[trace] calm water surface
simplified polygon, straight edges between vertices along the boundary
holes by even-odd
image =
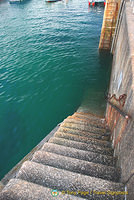
[[[11,5],[6,1],[1,1],[0,6],[0,179],[26,154],[42,139],[60,122],[67,116],[72,114],[82,104],[81,109],[96,111],[102,114],[105,110],[104,93],[107,88],[109,78],[110,66],[111,61],[107,55],[99,56],[98,51],[98,47],[104,8],[100,7],[92,8],[88,9],[88,5],[87,0],[69,0],[68,3],[63,1],[52,4],[48,4],[43,0],[28,0],[24,3],[16,5]]]

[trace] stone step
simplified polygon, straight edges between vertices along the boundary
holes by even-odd
[[[111,147],[111,143],[107,141],[94,139],[95,138],[90,138],[77,135],[68,133],[61,132],[57,131],[54,135],[56,137],[64,138],[67,139],[76,141],[85,143],[89,144],[89,143],[101,146],[107,147]]]
[[[84,122],[89,124],[93,124],[94,126],[103,128],[107,128],[107,125],[105,123],[101,122],[91,119],[86,119],[75,116],[70,116],[66,119],[70,119],[75,120],[78,122],[79,120],[80,123],[84,123]]]
[[[0,193],[4,187],[3,183],[0,181]]]
[[[105,118],[97,118],[96,116],[96,118],[82,114],[78,113],[75,113],[71,116],[69,116],[70,119],[73,118],[77,120],[85,121],[86,122],[90,123],[94,123],[94,126],[96,124],[103,128],[107,128],[108,130],[108,128]]]
[[[104,180],[99,178],[91,177],[89,176],[76,173],[65,170],[52,167],[45,165],[44,165],[30,161],[26,161],[22,166],[17,175],[17,178],[30,182],[54,189],[55,189],[66,192],[67,191],[72,192],[70,191],[75,192],[80,196],[84,198],[86,198],[90,200],[96,200],[98,199],[109,200],[113,199],[113,195],[110,194],[110,191],[124,191],[124,185],[120,183],[116,183],[111,181]],[[115,200],[117,199],[119,200],[124,199],[123,195],[115,195],[114,198]],[[103,194],[101,195],[97,193],[99,192],[103,192]],[[85,191],[87,195],[81,193]],[[34,189],[33,192],[34,194]]]
[[[49,200],[53,199],[64,200],[82,200],[82,198],[78,198],[78,197],[66,194],[64,194],[61,192],[55,190],[55,192],[58,192],[57,197],[52,195],[54,191],[53,189],[41,186],[42,185],[33,184],[35,183],[28,182],[24,180],[16,179],[11,179],[3,190],[1,194],[0,192],[0,200]]]
[[[108,155],[112,156],[113,154],[113,150],[111,148],[107,148],[91,144],[81,143],[83,142],[78,142],[66,139],[55,137],[53,137],[47,142],[52,143],[62,145],[69,147],[73,147],[74,148],[83,150],[88,151],[89,151],[102,154],[107,155]]]
[[[67,117],[64,121],[64,122],[73,123],[82,124],[88,126],[88,125],[91,126],[99,128],[105,129],[105,128],[104,124],[100,123],[98,123],[94,120],[95,121],[91,120],[86,120],[71,116]]]
[[[86,132],[87,131],[93,133],[105,135],[109,134],[106,130],[106,129],[99,128],[91,126],[87,126],[82,124],[72,123],[62,122],[60,126],[63,127],[65,127],[77,130],[85,131]]]
[[[94,115],[95,116],[92,115],[88,115],[84,113],[80,113],[76,112],[72,115],[70,116],[74,117],[77,117],[81,119],[91,120],[95,121],[96,119],[98,123],[99,122],[105,124],[105,122],[106,122],[104,117],[98,117]]]
[[[78,173],[95,177],[100,178],[107,180],[112,180],[110,181],[118,182],[120,177],[120,171],[113,167],[108,166],[96,163],[94,163],[77,159],[60,155],[53,153],[42,151],[37,151],[34,155],[32,159],[32,161],[46,165],[47,165],[58,168],[67,170]]]
[[[76,111],[74,114],[78,114],[87,116],[96,118],[97,119],[101,119],[105,117],[89,112],[80,112]]]
[[[41,150],[43,150],[49,152],[54,153],[65,156],[75,158],[81,160],[89,161],[90,162],[99,163],[105,165],[111,166],[115,166],[116,160],[116,159],[111,156],[101,154],[88,151],[86,151],[78,149],[65,146],[52,143],[45,143],[42,148]]]
[[[76,117],[78,117],[82,119],[86,119],[93,120],[97,122],[104,123],[105,125],[105,118],[96,116],[97,115],[89,114],[80,112],[76,112],[71,116]]]
[[[110,136],[110,135],[105,136],[105,134],[103,135],[104,134],[100,135],[102,134],[97,134],[85,131],[87,132],[84,131],[78,130],[77,130],[70,128],[65,127],[61,127],[57,130],[60,132],[68,133],[82,136],[86,137],[99,139],[102,140],[109,140]]]

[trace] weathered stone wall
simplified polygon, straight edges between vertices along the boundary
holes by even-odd
[[[114,155],[118,157],[117,165],[121,167],[122,172],[121,181],[125,183],[127,187],[128,193],[129,193],[127,199],[131,200],[134,199],[134,120],[134,63],[134,15],[131,8],[130,1],[125,1],[123,7],[119,16],[120,20],[118,20],[118,25],[112,46],[113,57],[113,61],[111,78],[109,92],[111,94],[116,94],[116,98],[125,93],[127,96],[123,109],[124,112],[131,116],[128,120],[119,114],[117,117],[117,112],[114,108],[110,114],[110,105],[107,105],[106,118],[110,120],[112,132],[112,137],[114,151]]]
[[[106,4],[103,18],[103,23],[101,33],[99,47],[99,49],[103,49],[110,50],[111,48],[111,44],[115,30],[117,18],[120,5],[120,0],[106,0]]]

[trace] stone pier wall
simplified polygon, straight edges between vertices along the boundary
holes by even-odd
[[[116,98],[123,94],[126,94],[126,100],[123,108],[122,109],[130,118],[126,119],[121,115],[113,108],[108,104],[106,112],[106,118],[109,124],[112,131],[111,137],[113,145],[114,150],[114,154],[118,159],[117,165],[121,168],[122,172],[121,181],[127,186],[128,194],[127,200],[131,200],[134,199],[134,120],[134,63],[134,16],[131,5],[130,1],[124,1],[124,3],[121,12],[118,17],[119,17],[116,33],[114,37],[112,45],[113,59],[112,71],[109,92],[111,95],[116,94]],[[119,104],[119,101],[115,101],[115,103]],[[121,105],[116,105],[119,106]]]
[[[120,6],[120,0],[106,0],[106,4],[104,13],[103,22],[101,33],[100,41],[99,45],[99,49],[101,49],[110,50],[111,48],[111,44],[115,30],[116,24],[118,13]]]

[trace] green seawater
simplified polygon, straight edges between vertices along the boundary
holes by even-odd
[[[62,1],[51,4],[46,3],[45,0],[26,0],[20,4],[11,4],[7,1],[1,0],[0,5],[0,179],[37,144],[60,122],[69,115],[73,114],[81,104],[80,110],[95,112],[99,114],[104,114],[105,108],[104,94],[108,86],[111,67],[111,57],[107,54],[103,54],[99,55],[98,48],[104,9],[103,7],[88,8],[88,0],[74,0]]]

